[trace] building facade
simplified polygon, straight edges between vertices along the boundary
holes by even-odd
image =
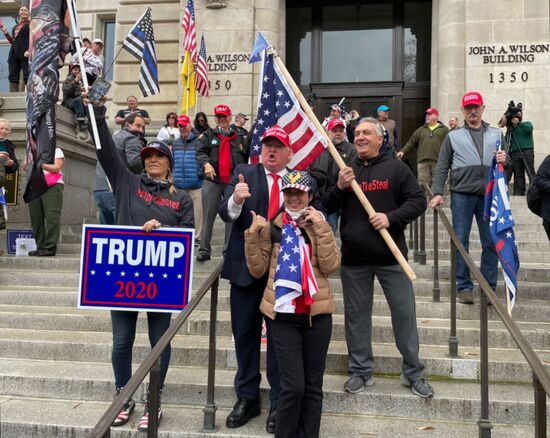
[[[342,101],[346,110],[356,109],[362,116],[372,115],[379,104],[391,106],[391,117],[397,121],[402,145],[423,121],[425,108],[435,105],[440,111],[442,121],[446,123],[450,116],[460,116],[460,97],[467,90],[479,90],[485,98],[486,106],[485,120],[495,125],[511,100],[523,103],[524,119],[534,123],[537,164],[550,152],[550,128],[546,122],[550,105],[550,13],[548,0],[371,0],[344,0],[337,2],[325,0],[195,0],[197,36],[204,32],[209,59],[210,98],[201,100],[191,114],[199,110],[210,114],[217,103],[227,103],[236,112],[255,113],[260,65],[247,63],[256,28],[260,28],[285,62],[290,72],[320,118],[327,114],[329,105]],[[183,95],[179,74],[182,58],[180,22],[187,0],[78,0],[80,25],[84,36],[102,38],[105,42],[106,65],[109,65],[132,25],[148,6],[152,8],[161,90],[159,95],[140,99],[138,84],[139,64],[127,53],[121,51],[107,77],[114,82],[110,94],[109,113],[112,117],[124,105],[126,96],[136,94],[157,124],[163,123],[166,112],[179,110]],[[0,4],[0,14],[8,28],[19,7],[18,1]],[[6,63],[0,63],[0,90],[6,87]],[[0,45],[0,58],[6,58],[8,46],[4,40]]]

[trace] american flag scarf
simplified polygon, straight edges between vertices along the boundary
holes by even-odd
[[[275,280],[274,284],[276,301],[274,311],[284,313],[295,313],[295,308],[294,299],[303,295],[305,304],[310,306],[314,302],[313,298],[319,289],[312,268],[309,248],[296,222],[292,220],[288,214],[284,212],[282,217],[283,223],[281,241],[275,275]]]

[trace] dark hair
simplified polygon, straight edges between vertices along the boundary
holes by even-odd
[[[168,127],[169,125],[169,119],[172,115],[173,116],[177,119],[176,120],[175,126],[177,127],[178,124],[177,121],[178,116],[177,113],[173,112],[168,112],[166,116],[166,123],[165,127]]]
[[[198,112],[195,117],[194,122],[194,126],[197,131],[202,132],[208,129],[209,128],[208,121],[206,114],[203,112]],[[200,126],[198,122],[199,118],[203,118],[205,121],[205,127],[203,128]]]
[[[132,113],[133,114],[129,114],[124,120],[124,125],[122,126],[126,127],[130,125],[134,124],[136,118],[141,118],[144,120],[143,116],[142,116],[138,114]]]

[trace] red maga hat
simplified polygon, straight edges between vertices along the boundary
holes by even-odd
[[[191,122],[190,118],[186,115],[180,115],[179,117],[178,115],[177,122],[178,126],[182,126],[185,127],[191,124]]]
[[[483,98],[479,92],[474,91],[470,91],[465,94],[462,98],[462,105],[460,106],[464,107],[470,105],[479,105],[479,106],[483,105]]]
[[[345,124],[343,120],[339,119],[332,119],[328,124],[326,129],[330,131],[339,126],[343,128],[345,128]]]
[[[266,130],[263,135],[262,139],[262,143],[266,141],[269,138],[273,138],[279,141],[285,146],[290,147],[290,138],[284,129],[277,125],[274,125]]]
[[[222,115],[228,117],[232,115],[232,113],[230,107],[226,105],[223,104],[215,106],[214,111],[214,115]]]
[[[434,114],[439,116],[439,112],[436,107],[431,107],[426,110],[426,114]]]

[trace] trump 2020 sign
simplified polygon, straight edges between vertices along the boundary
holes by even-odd
[[[79,297],[79,307],[123,310],[169,312],[181,311],[190,300],[192,291],[192,270],[194,233],[193,229],[162,228],[146,234],[141,227],[125,226],[84,225],[81,260],[81,271]]]

